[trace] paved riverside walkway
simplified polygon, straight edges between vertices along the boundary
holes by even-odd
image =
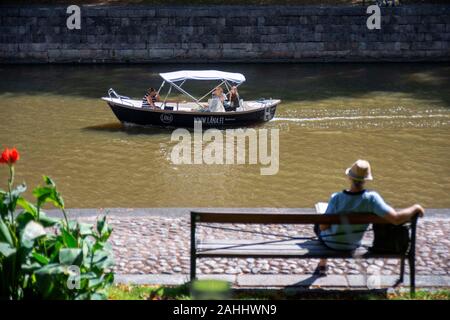
[[[108,213],[108,220],[114,229],[111,238],[114,251],[116,264],[115,268],[116,278],[123,282],[173,284],[186,282],[190,264],[189,247],[190,241],[189,208],[152,208],[148,209],[69,209],[69,216],[85,222],[93,222],[98,215]],[[379,275],[382,283],[391,283],[399,275],[399,261],[395,259],[373,259],[365,260],[343,259],[329,259],[329,276],[320,280],[310,277],[319,260],[311,259],[252,259],[203,258],[198,260],[197,270],[201,277],[217,277],[229,280],[240,286],[264,283],[269,286],[285,285],[298,283],[311,284],[312,279],[316,285],[333,283],[338,287],[356,284],[366,281],[368,276]],[[450,209],[428,209],[427,216],[418,223],[417,255],[416,264],[418,279],[418,286],[433,285],[450,287]],[[230,237],[244,239],[280,239],[288,237],[314,236],[310,226],[294,225],[220,225],[231,230],[216,228],[218,224],[198,228],[198,238],[221,239]],[[290,212],[315,212],[311,209],[228,209],[234,211],[240,210]],[[366,236],[371,238],[371,232],[367,232]],[[53,211],[48,211],[52,215],[58,214]]]

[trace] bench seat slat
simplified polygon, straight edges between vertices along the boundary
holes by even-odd
[[[371,223],[384,224],[388,224],[388,221],[374,214],[366,213],[354,213],[334,215],[315,214],[303,213],[266,213],[262,212],[254,213],[231,213],[192,212],[191,214],[195,216],[197,222],[208,223],[227,223],[272,224],[312,224],[316,223],[325,224],[367,224]]]
[[[252,240],[215,240],[211,242],[205,242],[197,244],[197,251],[196,255],[199,257],[213,257],[217,256],[226,257],[283,257],[326,258],[324,257],[333,258],[398,258],[402,255],[396,254],[378,254],[372,253],[363,247],[359,248],[353,252],[328,249],[317,241],[309,240],[295,240],[272,242],[265,240],[256,241]]]

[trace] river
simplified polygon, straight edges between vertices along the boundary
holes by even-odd
[[[392,206],[401,207],[416,203],[435,208],[450,207],[450,64],[391,63],[381,64],[273,64],[163,65],[0,65],[0,146],[17,146],[22,156],[17,165],[17,181],[26,181],[30,188],[40,183],[43,175],[49,175],[56,181],[68,208],[143,207],[313,207],[314,203],[327,200],[332,193],[346,187],[345,168],[358,158],[368,159],[372,164],[374,179],[367,187],[378,190]],[[176,165],[169,159],[173,144],[170,130],[122,127],[102,98],[111,86],[124,95],[141,97],[148,86],[158,87],[161,81],[157,73],[181,69],[215,69],[243,73],[248,80],[239,88],[245,99],[267,97],[282,99],[274,120],[256,128],[279,129],[279,172],[274,175],[260,175],[260,165]],[[0,188],[6,188],[7,170],[0,167]]]

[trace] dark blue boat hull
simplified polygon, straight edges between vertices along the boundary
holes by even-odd
[[[158,110],[137,108],[108,103],[116,117],[123,123],[127,125],[153,126],[170,127],[184,127],[189,128],[194,127],[194,121],[201,121],[202,127],[207,128],[242,127],[271,120],[275,114],[277,105],[250,111],[213,113],[209,112],[188,112],[165,110]]]

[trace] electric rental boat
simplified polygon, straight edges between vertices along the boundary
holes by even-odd
[[[239,86],[246,80],[243,74],[209,70],[194,71],[187,70],[159,74],[163,80],[158,92],[162,97],[165,84],[170,84],[162,100],[155,103],[156,108],[142,107],[142,99],[134,99],[117,94],[112,88],[108,90],[108,97],[103,97],[119,120],[125,125],[159,126],[174,127],[194,127],[194,121],[200,121],[203,127],[215,128],[228,127],[237,127],[269,121],[274,117],[277,105],[282,101],[276,99],[263,99],[247,101],[240,99],[239,104],[235,111],[226,111],[222,108],[217,111],[210,111],[218,108],[212,108],[213,101],[210,97],[216,86],[200,98],[195,97],[183,88],[187,80],[214,81],[219,81],[219,86],[225,86],[227,96],[232,86]],[[168,99],[173,89],[188,97],[192,101],[169,101]]]

